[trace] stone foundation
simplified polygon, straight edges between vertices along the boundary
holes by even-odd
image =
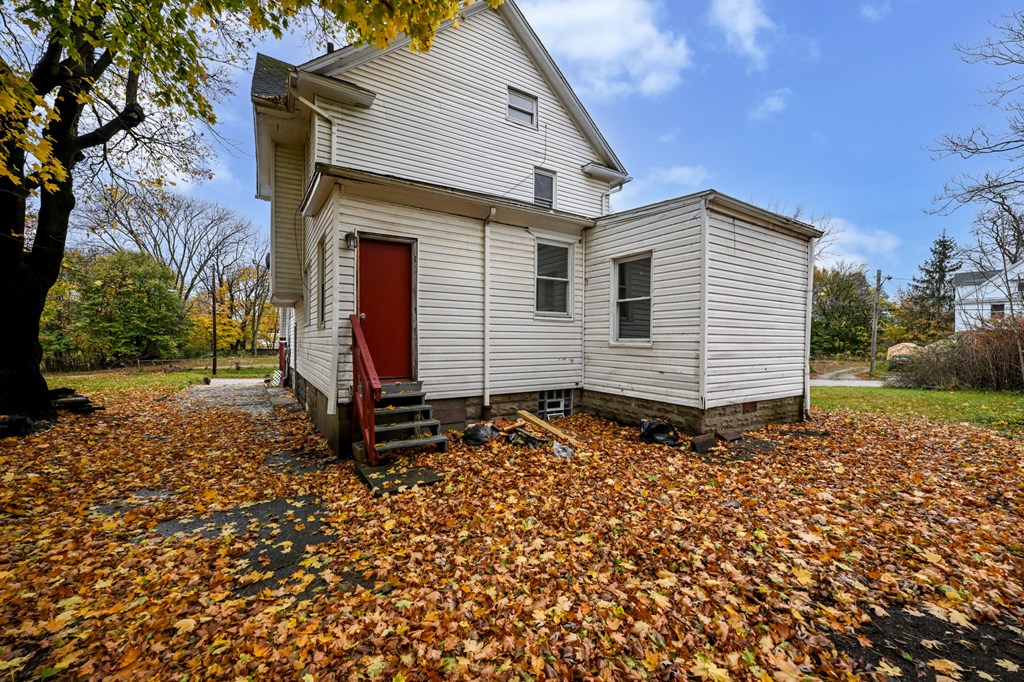
[[[293,372],[292,379],[295,394],[299,404],[303,406],[319,432],[324,436],[333,452],[341,457],[351,457],[350,417],[350,405],[345,403],[339,403],[337,407],[337,414],[331,415],[327,413],[328,398],[317,388],[306,380],[297,372]]]
[[[691,435],[729,428],[743,431],[757,429],[769,423],[787,423],[803,421],[803,396],[796,396],[787,398],[750,402],[712,408],[705,410],[658,401],[584,390],[581,403],[576,410],[622,423],[635,425],[645,418],[657,417],[670,421]]]
[[[469,422],[479,421],[482,416],[482,396],[450,399],[431,399],[428,394],[426,401],[434,407],[434,417],[441,422],[442,433],[452,429],[462,431]],[[491,395],[491,417],[513,417],[518,410],[527,410],[535,414],[538,409],[540,391],[495,395]],[[574,411],[580,411],[581,390],[573,388],[573,401]]]

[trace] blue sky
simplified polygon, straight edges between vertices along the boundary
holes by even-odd
[[[989,23],[1013,8],[1012,2],[947,0],[827,0],[821,3],[792,0],[522,0],[518,3],[634,179],[615,199],[615,209],[628,208],[710,187],[758,205],[830,216],[841,231],[831,256],[882,269],[904,285],[928,254],[928,247],[944,228],[960,241],[968,238],[972,212],[964,209],[946,217],[926,214],[946,178],[967,167],[962,160],[936,160],[929,150],[943,133],[969,130],[975,123],[1001,121],[982,107],[985,89],[1008,75],[993,67],[964,64],[953,48],[954,43],[972,44],[995,32]],[[213,180],[186,191],[230,205],[266,230],[270,205],[254,199],[253,133],[247,74],[239,74],[237,94],[220,107],[221,132],[238,146],[220,149]],[[258,50],[297,64],[315,55],[314,48],[295,38],[263,42]]]

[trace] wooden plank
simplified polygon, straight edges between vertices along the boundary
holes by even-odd
[[[519,410],[516,414],[531,424],[567,442],[575,448],[584,448],[585,444],[542,419],[525,410]]]

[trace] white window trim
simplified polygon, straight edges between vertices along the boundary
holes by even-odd
[[[610,265],[611,269],[610,316],[610,336],[609,343],[613,346],[638,347],[649,347],[653,345],[654,331],[654,309],[653,305],[654,293],[654,284],[655,260],[652,250],[612,259]],[[618,264],[650,258],[651,263],[650,284],[650,296],[631,299],[622,299],[623,301],[646,300],[651,301],[651,318],[648,339],[623,339],[619,338],[618,294],[619,284]]]
[[[565,235],[545,234],[535,236],[532,255],[533,261],[532,298],[534,313],[534,319],[540,320],[565,322],[574,320],[575,283],[576,265],[576,252],[575,248],[578,238]],[[537,271],[537,253],[539,244],[546,244],[568,249],[568,256],[567,310],[565,313],[541,311],[537,310],[537,282],[539,278]]]
[[[506,120],[518,125],[524,126],[533,129],[538,129],[539,113],[539,98],[535,95],[530,94],[526,91],[509,85],[506,92]],[[513,106],[511,100],[511,94],[514,94],[533,101],[532,121],[528,123],[512,117],[509,113],[510,108],[519,111],[524,111],[522,108]]]
[[[539,167],[534,167],[534,186],[533,201],[534,205],[554,211],[557,207],[558,185],[558,177],[557,172],[547,169]],[[537,202],[536,187],[536,177],[538,174],[548,176],[552,179],[552,194],[550,206],[545,206]]]

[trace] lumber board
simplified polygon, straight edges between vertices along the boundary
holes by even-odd
[[[515,413],[529,423],[553,435],[557,438],[564,440],[577,449],[585,447],[582,442],[526,410],[520,410]]]

